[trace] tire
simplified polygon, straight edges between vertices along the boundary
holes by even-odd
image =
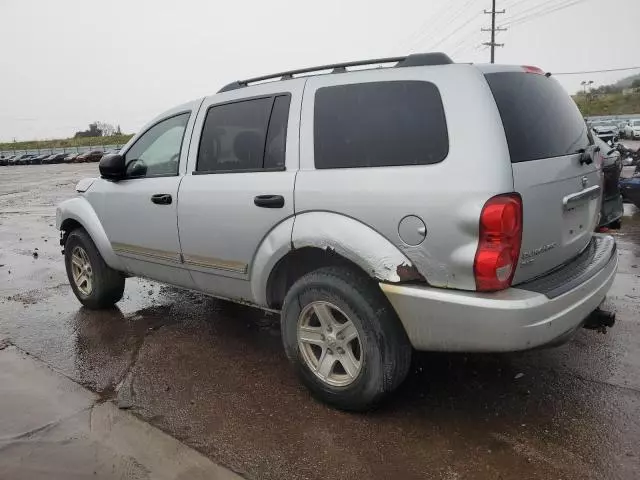
[[[109,267],[105,262],[88,233],[82,228],[78,228],[69,234],[65,244],[65,263],[68,279],[74,293],[80,302],[87,308],[96,310],[110,308],[122,298],[125,284],[125,278],[123,274]],[[84,278],[89,280],[77,282],[73,273],[79,271],[71,265],[77,265],[78,258],[84,266],[88,263],[88,268],[84,273]]]
[[[405,332],[393,309],[375,281],[356,269],[345,267],[326,267],[314,271],[300,278],[290,289],[285,298],[281,315],[282,335],[285,352],[301,380],[316,398],[339,409],[354,411],[362,411],[374,407],[386,396],[400,385],[407,375],[410,366],[412,349]],[[298,341],[298,333],[301,326],[311,331],[316,341],[319,334],[322,340],[320,346]],[[317,309],[321,311],[329,310],[338,327],[329,332],[320,320]],[[329,369],[329,374],[321,378],[323,359],[336,362]],[[353,336],[353,326],[358,336],[347,345],[344,335]],[[339,354],[342,360],[335,360]],[[347,364],[352,373],[348,373]]]

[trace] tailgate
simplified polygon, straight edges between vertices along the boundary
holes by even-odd
[[[554,79],[538,73],[507,71],[485,74],[501,115],[511,159],[515,191],[521,195],[523,206],[523,232],[519,263],[512,284],[528,281],[554,269],[579,255],[590,243],[598,218],[602,193],[601,174],[597,162],[586,163],[584,152],[590,153],[593,148],[593,140],[577,107],[571,98]]]

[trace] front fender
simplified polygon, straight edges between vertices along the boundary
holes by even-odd
[[[65,221],[70,219],[75,221],[82,225],[89,234],[106,263],[113,269],[121,271],[127,270],[120,259],[113,250],[106,234],[99,219],[90,203],[84,197],[80,196],[62,202],[56,209],[56,228],[61,230]]]
[[[330,212],[308,212],[297,215],[293,229],[292,240],[294,248],[313,247],[331,250],[355,263],[372,276],[381,281],[396,283],[405,280],[412,280],[420,277],[411,261],[394,245],[383,236],[368,226],[350,217]]]

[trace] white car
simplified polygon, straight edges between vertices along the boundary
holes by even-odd
[[[630,139],[640,138],[640,119],[633,119],[635,120],[630,120],[627,124],[624,129],[624,137]]]

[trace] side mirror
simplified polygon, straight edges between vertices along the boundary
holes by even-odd
[[[99,169],[100,173],[103,178],[116,181],[124,178],[126,169],[124,156],[118,154],[107,154],[102,157],[99,164]]]

